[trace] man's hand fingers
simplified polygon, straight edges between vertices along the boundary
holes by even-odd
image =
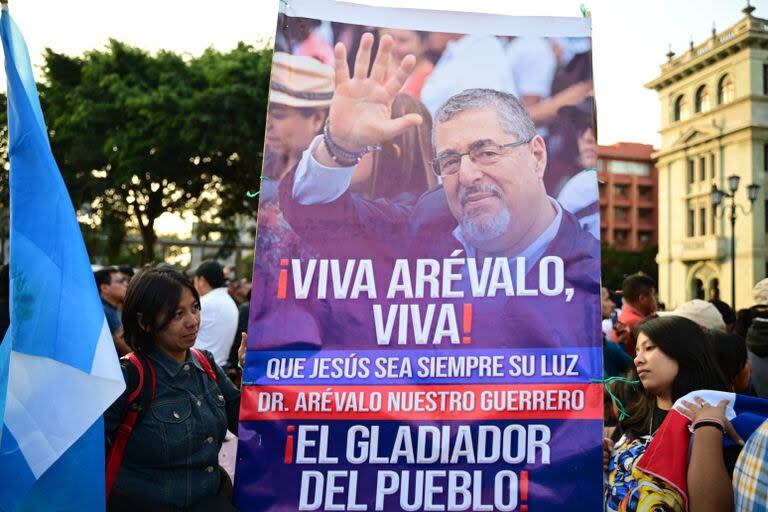
[[[412,127],[420,125],[423,121],[422,117],[419,114],[411,113],[398,118],[389,120],[381,127],[384,134],[381,140],[390,140]]]
[[[343,43],[337,43],[334,48],[335,72],[335,85],[338,87],[350,79],[350,75],[347,60],[346,48]]]
[[[363,79],[367,77],[370,63],[370,55],[373,42],[373,35],[369,33],[364,33],[361,39],[355,62],[354,77],[356,79]]]
[[[389,96],[393,98],[398,93],[409,76],[415,65],[415,57],[412,55],[407,55],[402,61],[396,72],[387,80],[385,87]]]
[[[392,44],[392,38],[386,34],[379,42],[378,52],[375,58],[371,71],[370,77],[380,83],[384,82],[389,64]]]
[[[245,331],[241,333],[241,343],[238,349],[238,361],[241,367],[243,367],[245,363],[245,357],[247,349],[247,334]]]

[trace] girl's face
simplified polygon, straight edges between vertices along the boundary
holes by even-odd
[[[175,355],[186,354],[186,351],[194,345],[197,335],[200,322],[200,305],[195,298],[191,291],[187,288],[183,286],[180,302],[173,314],[173,317],[168,325],[161,331],[157,333],[155,341],[158,348],[172,356]]]
[[[642,331],[638,336],[634,361],[639,378],[644,388],[651,392],[654,396],[665,398],[671,398],[672,384],[678,373],[679,369],[678,362],[667,355],[649,338]]]

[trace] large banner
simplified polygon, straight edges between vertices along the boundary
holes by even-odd
[[[243,511],[532,511],[600,510],[602,491],[602,399],[601,376],[599,211],[589,18],[531,18],[370,7],[328,0],[282,1],[276,36],[262,180],[235,487],[235,503]]]

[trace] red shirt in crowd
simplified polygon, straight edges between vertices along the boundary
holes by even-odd
[[[643,314],[635,308],[628,304],[624,303],[618,317],[618,321],[613,330],[612,335],[612,340],[618,342],[622,342],[627,353],[633,358],[635,354],[635,342],[632,336],[632,332],[637,324],[645,318]]]

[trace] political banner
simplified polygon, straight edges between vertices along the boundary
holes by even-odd
[[[241,510],[436,511],[532,511],[599,510],[602,496],[602,347],[600,323],[600,237],[590,18],[539,18],[373,7],[329,0],[281,1],[272,68],[245,369],[243,382],[234,502]]]

